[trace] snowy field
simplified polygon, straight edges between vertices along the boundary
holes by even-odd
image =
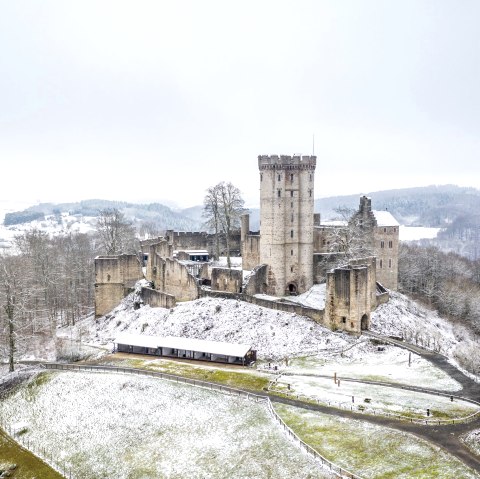
[[[472,451],[480,457],[480,429],[476,429],[476,430],[469,432],[463,439],[464,441]]]
[[[427,418],[427,409],[430,409],[430,419],[451,419],[465,417],[478,411],[478,406],[464,401],[456,400],[452,403],[448,397],[433,395],[395,388],[344,381],[340,380],[340,385],[334,383],[333,378],[329,379],[310,376],[297,376],[282,375],[276,383],[272,390],[297,396],[297,395],[305,397],[335,406],[350,408],[352,406],[354,410],[373,410],[378,414],[384,414],[388,413],[415,418]]]
[[[56,453],[72,470],[72,477],[85,479],[92,478],[194,478],[326,478],[330,475],[318,467],[317,463],[290,441],[269,415],[264,404],[188,386],[155,379],[97,373],[46,373],[2,401],[1,415],[4,423],[27,423],[25,439]]]
[[[284,369],[288,374],[327,375],[332,377],[336,373],[338,377],[377,381],[382,381],[454,392],[461,389],[461,385],[445,373],[417,354],[411,353],[411,361],[409,366],[409,352],[403,349],[394,346],[382,345],[383,351],[379,351],[377,346],[367,340],[345,351],[302,358],[294,358],[289,363],[289,367]]]
[[[328,459],[366,478],[373,479],[409,479],[413,478],[432,479],[450,479],[454,478],[469,479],[479,478],[480,476],[465,466],[458,460],[441,449],[411,434],[356,420],[341,418],[284,405],[276,405],[275,408],[289,426],[303,439]]]
[[[4,241],[6,245],[11,244],[15,236],[20,235],[35,229],[43,231],[51,236],[60,236],[75,232],[84,233],[93,232],[95,229],[96,217],[86,217],[79,215],[71,215],[68,213],[62,213],[58,218],[53,215],[46,215],[44,220],[36,220],[26,223],[8,226],[3,225],[4,214],[12,211],[4,210],[0,210],[0,240]]]

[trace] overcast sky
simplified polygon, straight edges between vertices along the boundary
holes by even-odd
[[[187,1],[17,0],[0,2],[0,201],[69,201],[92,198],[134,201],[168,201],[184,207],[202,203],[205,189],[223,180],[239,186],[249,207],[258,203],[258,177],[257,156],[261,154],[312,154],[314,134],[317,159],[315,197],[435,184],[480,185],[480,4],[477,0],[327,1]]]

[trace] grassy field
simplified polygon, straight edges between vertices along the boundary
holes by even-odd
[[[24,436],[30,443],[54,452],[76,479],[178,479],[184,477],[218,479],[242,479],[249,478],[280,479],[291,477],[302,479],[331,478],[330,474],[320,469],[316,461],[305,454],[291,442],[270,415],[264,403],[159,379],[119,374],[101,373],[65,372],[42,374],[4,399],[1,410],[3,421],[8,424],[21,422],[27,425]]]
[[[0,429],[0,470],[5,470],[13,464],[18,465],[11,473],[11,479],[62,479],[63,476],[56,472],[49,466],[32,454],[19,446],[13,441]]]
[[[164,359],[144,359],[137,357],[134,358],[124,355],[107,356],[99,363],[122,367],[130,367],[144,369],[178,375],[189,378],[213,382],[239,388],[243,388],[256,391],[261,391],[268,386],[271,375],[257,371],[253,369],[238,367],[231,367],[220,365],[202,365]]]
[[[454,478],[471,479],[480,477],[455,458],[437,447],[410,434],[355,420],[339,418],[284,405],[275,405],[275,409],[289,426],[296,432],[299,437],[331,461],[359,475],[373,479],[408,479],[417,478],[428,479],[450,479]]]

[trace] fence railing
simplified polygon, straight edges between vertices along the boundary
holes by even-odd
[[[327,459],[312,447],[299,438],[287,424],[282,419],[275,410],[270,400],[269,399],[267,406],[274,418],[291,438],[300,445],[300,447],[317,459],[323,466],[327,468],[339,478],[362,479],[362,477],[351,472],[335,464]]]
[[[187,384],[198,387],[214,390],[236,396],[241,396],[256,402],[264,402],[268,410],[286,433],[291,438],[304,450],[318,460],[323,467],[328,469],[339,478],[358,479],[363,479],[363,478],[335,464],[324,457],[320,453],[300,439],[293,431],[282,419],[275,410],[268,396],[256,394],[239,389],[206,381],[187,378],[180,376],[161,372],[135,368],[125,368],[113,366],[68,364],[62,363],[45,363],[41,366],[49,370],[72,371],[103,372],[110,372],[143,376],[154,377],[182,384]]]
[[[392,418],[399,420],[421,425],[434,426],[450,425],[470,423],[480,418],[480,403],[471,399],[439,392],[432,392],[428,390],[421,390],[421,388],[416,388],[411,390],[441,396],[449,397],[471,403],[479,406],[478,410],[467,416],[452,419],[418,418],[388,412],[361,405],[362,408],[356,407],[352,404],[344,402],[324,399],[316,397],[299,394],[286,390],[276,390],[272,387],[271,391],[292,397],[294,399],[300,399],[306,401],[312,401],[318,404],[350,411],[354,413],[363,414],[367,414]],[[405,388],[399,387],[402,389],[411,389]]]

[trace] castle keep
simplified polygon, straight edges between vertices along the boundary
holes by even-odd
[[[269,266],[267,293],[277,296],[308,291],[313,283],[313,224],[314,202],[314,175],[316,164],[316,156],[258,156],[258,164],[260,175],[260,219],[261,229],[259,262]]]
[[[388,289],[397,289],[399,225],[389,212],[372,210],[370,197],[361,196],[358,210],[346,224],[321,224],[320,215],[314,213],[314,177],[317,158],[313,156],[260,155],[258,159],[260,194],[260,231],[250,232],[249,214],[241,217],[241,230],[233,235],[235,247],[242,257],[242,267],[235,269],[215,267],[208,260],[208,254],[213,255],[213,235],[205,233],[181,233],[170,230],[162,237],[142,242],[142,257],[147,257],[143,274],[136,256],[100,257],[95,259],[96,277],[96,315],[100,316],[112,309],[130,289],[136,279],[146,278],[152,287],[143,289],[142,297],[138,304],[149,304],[153,307],[174,307],[176,300],[187,301],[210,294],[241,299],[264,306],[305,315],[330,328],[356,333],[369,328],[371,311],[379,304],[388,301]],[[313,284],[326,283],[325,305],[317,308],[305,307],[289,301],[289,297],[307,292]],[[276,302],[272,296],[281,298]]]

